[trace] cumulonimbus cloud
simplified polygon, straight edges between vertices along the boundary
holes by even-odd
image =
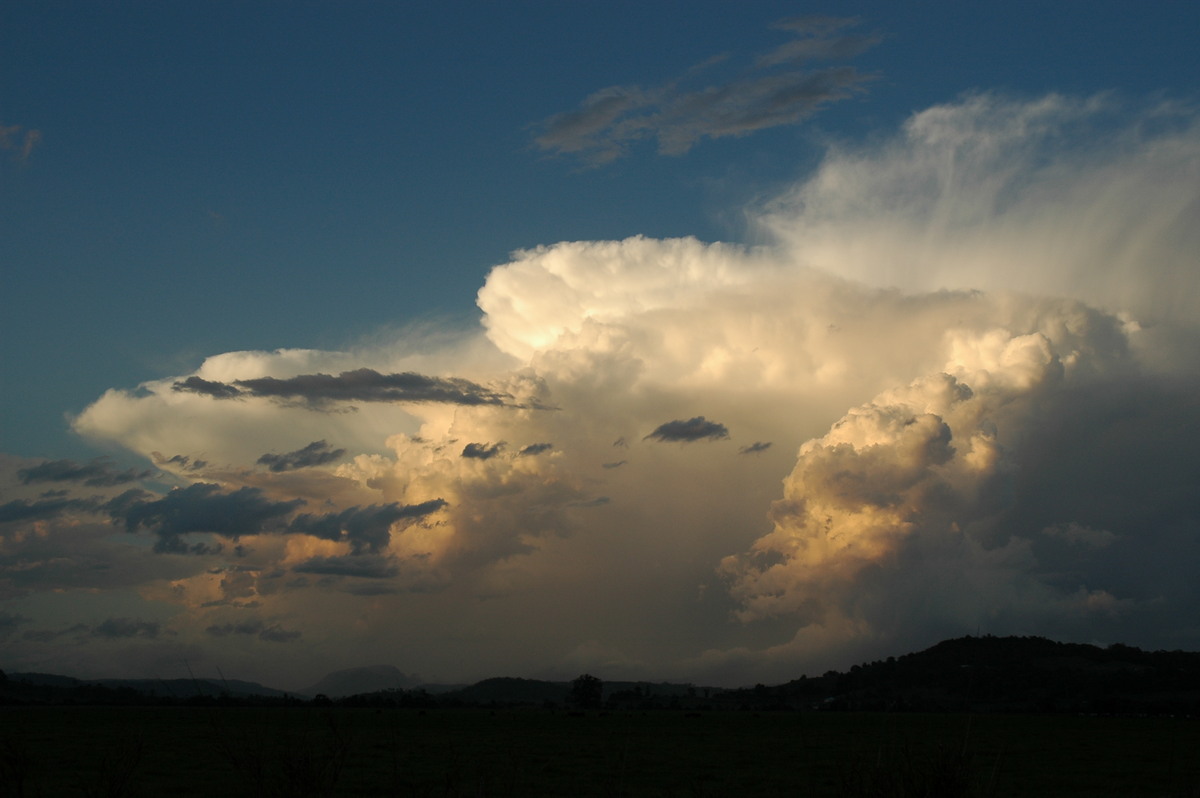
[[[78,432],[151,458],[179,488],[21,480],[40,463],[0,464],[14,491],[1,510],[0,588],[22,596],[38,589],[136,588],[178,614],[161,629],[209,646],[251,634],[207,635],[251,611],[323,649],[453,677],[602,663],[611,675],[744,682],[787,678],[977,630],[1185,646],[1200,611],[1187,565],[1200,557],[1200,447],[1200,305],[1193,268],[1197,229],[1185,211],[1200,202],[1200,126],[1187,107],[1163,103],[1114,113],[1113,99],[969,97],[915,114],[897,134],[857,148],[834,148],[811,178],[759,210],[773,245],[754,249],[682,238],[560,243],[522,250],[492,270],[478,295],[483,327],[418,359],[409,346],[342,353],[289,350],[216,354],[191,373],[105,394],[73,422]],[[378,374],[458,374],[502,401],[365,401],[300,378],[362,370]],[[297,464],[320,441],[336,441],[344,456],[280,471],[253,466],[265,451]],[[478,640],[478,673],[449,654],[463,638]],[[743,456],[708,457],[725,444],[661,445],[731,437]],[[358,413],[332,413],[321,402],[364,402]],[[128,531],[160,542],[157,552],[125,542]],[[502,641],[479,636],[483,628],[504,629]]]

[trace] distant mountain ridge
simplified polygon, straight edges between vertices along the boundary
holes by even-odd
[[[1079,712],[1113,714],[1177,714],[1200,716],[1200,652],[1148,651],[1117,643],[1107,647],[1057,642],[1039,637],[967,637],[943,641],[925,650],[772,686],[730,689],[672,683],[604,681],[603,702],[609,709],[921,711],[980,712]],[[391,666],[383,665],[333,671],[304,693],[288,693],[252,682],[220,679],[119,679],[83,680],[52,674],[0,672],[0,704],[13,703],[304,703],[317,696],[318,703],[377,707],[570,706],[572,682],[500,677],[465,685],[421,684],[418,679]]]
[[[80,679],[68,676],[33,672],[17,672],[8,674],[8,679],[37,686],[67,689],[90,686],[99,686],[115,690],[126,689],[142,694],[183,699],[195,696],[282,697],[295,694],[262,685],[258,683],[241,680],[207,679],[202,678],[174,679]]]
[[[338,698],[358,694],[400,689],[410,689],[420,686],[421,682],[417,677],[403,672],[391,665],[374,665],[339,670],[329,673],[305,691],[309,696],[323,695],[333,698]]]

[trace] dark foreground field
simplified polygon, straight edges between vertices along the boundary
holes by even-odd
[[[545,711],[316,709],[310,708],[102,708],[58,707],[0,708],[0,796],[210,796],[590,796],[1200,796],[1200,721],[1166,718],[860,713],[620,713],[575,715]]]

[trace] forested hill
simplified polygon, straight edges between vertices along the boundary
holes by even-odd
[[[845,672],[832,671],[776,685],[729,690],[683,684],[640,682],[605,682],[593,676],[582,676],[573,683],[510,678],[489,678],[469,687],[395,689],[331,698],[322,695],[310,701],[322,705],[408,707],[534,706],[620,710],[757,710],[1044,712],[1115,714],[1173,714],[1200,717],[1200,652],[1145,651],[1118,643],[1107,647],[1057,642],[1038,637],[982,637],[948,639],[923,651],[854,666]],[[193,681],[176,689],[151,689],[136,681],[82,682],[67,677],[15,673],[0,677],[0,704],[57,703],[102,704],[150,703],[309,704],[309,697],[288,696],[250,683]],[[591,682],[595,699],[581,703],[576,695],[580,682]],[[155,681],[153,688],[168,686]]]
[[[1064,712],[1183,714],[1200,715],[1200,653],[1177,651],[1145,651],[1119,643],[1104,648],[1083,644],[1061,643],[1039,637],[984,637],[951,638],[923,651],[854,666],[847,673],[830,671],[820,677],[799,679],[774,687],[759,686],[722,695],[723,701],[739,701],[745,706],[802,708],[813,707],[834,710]]]

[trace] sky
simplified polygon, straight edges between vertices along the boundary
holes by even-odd
[[[0,669],[153,678],[218,673],[299,691],[334,669],[387,663],[428,682],[464,682],[492,676],[675,680],[731,686],[782,681],[922,648],[952,635],[1018,634],[1159,649],[1200,649],[1200,194],[1200,8],[1191,3],[855,2],[38,3],[16,0],[0,11]]]

